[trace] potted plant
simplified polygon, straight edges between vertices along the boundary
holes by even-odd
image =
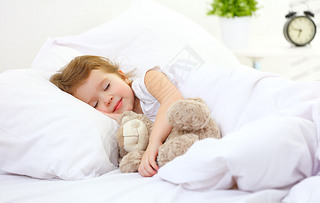
[[[206,13],[209,15],[215,15],[220,17],[220,21],[222,34],[222,40],[228,47],[233,48],[240,48],[244,47],[248,44],[250,33],[250,24],[251,18],[259,8],[257,0],[213,0],[211,4],[211,9]]]

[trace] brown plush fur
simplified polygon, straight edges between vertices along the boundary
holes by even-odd
[[[210,111],[207,105],[199,98],[194,98],[192,99],[180,100],[174,103],[168,110],[167,115],[169,123],[173,126],[173,129],[163,144],[159,149],[158,154],[157,161],[159,168],[176,157],[184,154],[191,146],[195,141],[211,137],[212,138],[221,138],[220,131],[217,124],[211,117]],[[117,139],[119,147],[119,154],[120,170],[123,172],[137,172],[141,158],[146,148],[141,147],[136,147],[134,143],[139,144],[142,142],[146,143],[148,141],[149,135],[152,129],[152,123],[146,116],[132,112],[125,112],[118,121],[120,125],[117,136]],[[131,147],[129,152],[125,150],[127,143],[129,143],[134,147]],[[141,125],[145,124],[146,130]]]

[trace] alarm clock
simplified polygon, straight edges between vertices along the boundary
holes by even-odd
[[[285,23],[283,31],[285,39],[292,44],[296,46],[304,46],[310,43],[314,38],[316,34],[316,25],[312,19],[310,18],[315,16],[314,15],[314,14],[309,11],[305,11],[303,15],[298,16],[297,17],[296,12],[289,12],[285,17],[289,20]]]

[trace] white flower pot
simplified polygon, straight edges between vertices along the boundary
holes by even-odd
[[[248,17],[244,17],[226,18],[220,18],[220,24],[221,28],[222,40],[226,46],[227,45],[230,48],[243,48],[247,46],[249,42],[250,32],[251,18],[249,15]]]

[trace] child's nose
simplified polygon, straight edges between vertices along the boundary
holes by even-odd
[[[113,100],[113,96],[111,95],[107,95],[104,102],[106,103],[104,104],[108,106],[111,102]]]

